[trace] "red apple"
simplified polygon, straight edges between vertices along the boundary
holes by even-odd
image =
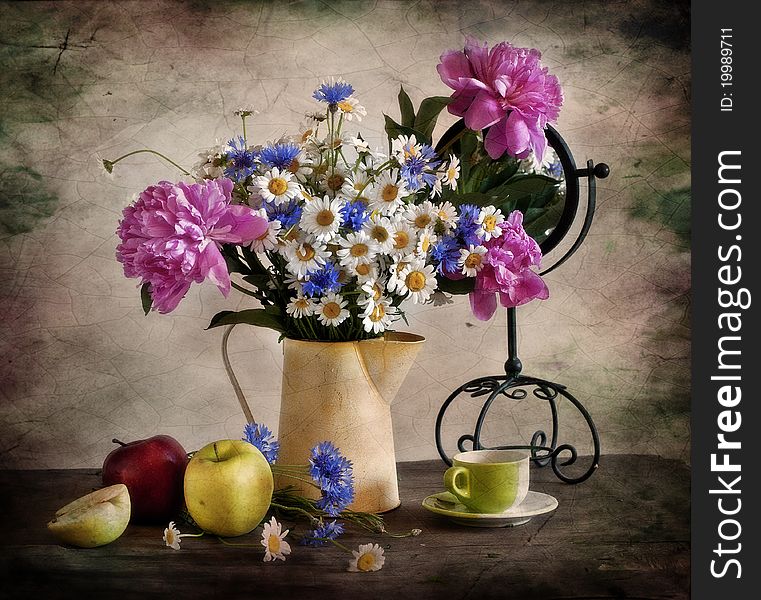
[[[126,444],[116,439],[112,441],[120,445],[107,456],[103,464],[102,475],[103,484],[107,486],[122,483],[127,486],[132,505],[131,522],[165,522],[176,517],[183,503],[183,488],[184,476],[188,461],[186,452],[178,441],[168,435],[158,435],[147,439],[135,441]]]

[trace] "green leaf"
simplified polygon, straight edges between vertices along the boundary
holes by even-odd
[[[459,140],[453,143],[452,142],[466,130],[464,119],[460,119],[444,132],[435,148],[436,153],[443,157],[442,152],[446,147],[446,154],[452,154],[459,155],[460,151]]]
[[[497,173],[486,178],[482,181],[480,186],[479,191],[486,192],[506,182],[512,177],[514,176],[518,169],[519,165],[518,161],[511,161],[506,167]]]
[[[246,274],[251,273],[251,269],[243,262],[237,253],[236,246],[227,244],[222,246],[221,253],[225,260],[228,272],[233,273],[233,272],[237,273]]]
[[[459,142],[461,153],[460,157],[461,161],[461,177],[466,186],[469,181],[471,168],[474,166],[475,162],[474,156],[479,144],[478,136],[473,132],[467,131],[469,132],[464,133]]]
[[[241,311],[222,311],[213,316],[207,329],[228,325],[237,324],[248,324],[272,329],[281,333],[285,333],[285,325],[280,317],[270,314],[264,309],[250,309]]]
[[[457,280],[450,279],[440,274],[436,275],[439,290],[447,293],[461,295],[470,293],[474,289],[475,283],[475,278],[471,277],[467,277]]]
[[[146,317],[149,313],[152,305],[151,286],[149,282],[145,282],[141,287],[140,293],[141,297],[142,308]]]
[[[425,142],[430,144],[434,129],[439,115],[446,106],[451,103],[453,99],[449,97],[436,96],[424,99],[421,103],[417,114],[414,121],[414,129],[420,132]]]
[[[541,208],[553,199],[557,191],[560,182],[555,179],[541,175],[516,175],[502,185],[493,189],[489,192],[500,200],[494,204],[502,204],[509,207],[513,210],[517,209],[524,213],[531,207]]]
[[[385,130],[389,139],[389,148],[391,145],[391,141],[401,135],[409,136],[414,134],[417,139],[421,138],[420,132],[397,123],[390,117],[384,114],[385,122]]]
[[[413,128],[415,123],[415,116],[414,107],[410,98],[402,86],[400,86],[400,91],[398,97],[399,107],[400,105],[401,123],[403,126]]]

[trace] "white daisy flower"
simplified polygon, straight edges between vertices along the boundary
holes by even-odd
[[[287,170],[294,175],[299,182],[305,182],[307,177],[312,174],[313,170],[312,165],[313,165],[313,161],[306,152],[302,149],[297,156],[293,158],[290,164],[288,165]]]
[[[225,163],[222,159],[222,155],[225,151],[225,145],[217,141],[216,145],[198,154],[199,159],[194,165],[191,170],[192,176],[197,180],[212,179],[216,179],[224,176]]]
[[[334,197],[341,192],[348,177],[347,171],[342,166],[331,166],[324,172],[319,174],[317,181],[317,185],[319,189],[327,193],[329,196]]]
[[[392,225],[393,231],[394,246],[391,251],[392,255],[404,255],[412,254],[416,249],[418,238],[417,232],[410,227],[406,222],[402,221]]]
[[[371,208],[378,210],[380,213],[387,216],[392,214],[403,204],[403,200],[409,193],[403,181],[397,181],[398,173],[396,169],[382,172],[374,184],[374,196],[371,203]]]
[[[369,154],[373,158],[382,160],[387,158],[388,156],[377,148],[374,150],[370,148],[369,143],[359,137],[352,137],[349,141],[354,147],[358,154]]]
[[[462,267],[462,274],[471,277],[475,277],[479,271],[484,267],[484,257],[488,251],[484,246],[478,245],[479,246],[470,245],[469,248],[460,250],[460,257],[457,264]]]
[[[253,240],[250,247],[253,252],[262,252],[275,249],[279,243],[277,237],[282,227],[280,221],[274,220],[269,222],[268,229],[257,238]],[[268,217],[265,209],[259,209],[256,213],[262,218],[267,219]]]
[[[314,236],[317,240],[326,241],[331,241],[337,234],[342,221],[341,210],[346,202],[340,198],[330,198],[326,196],[323,198],[314,198],[305,204],[300,221],[300,225],[301,229]]]
[[[362,198],[366,198],[372,194],[372,189],[370,177],[366,171],[360,169],[355,173],[346,179],[342,188],[341,192],[349,198],[353,199]]]
[[[365,232],[361,230],[357,232],[348,234],[345,238],[341,236],[338,240],[341,247],[337,252],[341,265],[347,267],[352,268],[359,264],[363,263],[367,264],[372,262],[378,253],[378,246],[373,239],[368,236]]]
[[[487,206],[480,211],[478,218],[476,222],[479,226],[475,234],[486,242],[493,238],[499,238],[502,234],[502,229],[499,225],[505,221],[502,211],[492,206]]]
[[[389,312],[391,306],[389,300],[384,298],[378,302],[372,302],[368,303],[365,310],[362,315],[363,317],[363,327],[366,332],[379,333],[384,331],[391,325],[392,321]]]
[[[349,311],[345,308],[349,303],[339,294],[329,293],[322,298],[316,308],[316,313],[320,322],[326,326],[337,326],[349,317]]]
[[[442,194],[442,184],[443,174],[439,173],[436,173],[436,178],[432,187],[431,186],[431,191],[429,197],[432,199],[434,199]]]
[[[163,540],[168,548],[170,547],[176,550],[180,550],[180,539],[184,537],[201,537],[204,533],[194,534],[181,534],[179,530],[176,527],[174,521],[170,521],[167,528],[164,529]]]
[[[387,299],[383,295],[385,287],[385,283],[376,278],[374,279],[370,279],[362,284],[361,289],[364,294],[358,301],[359,306],[364,306],[370,304],[376,304]]]
[[[397,291],[401,282],[401,274],[404,269],[408,267],[413,258],[411,255],[396,255],[393,262],[389,267],[389,278],[386,284],[387,290],[392,293]]]
[[[269,522],[264,524],[263,529],[261,543],[265,550],[264,562],[279,560],[286,561],[285,557],[291,553],[291,548],[288,542],[284,539],[290,531],[288,530],[282,531],[282,526],[273,516]]]
[[[457,190],[457,183],[460,173],[460,160],[455,156],[450,154],[450,162],[444,174],[443,183],[449,186],[451,190]]]
[[[374,212],[363,225],[362,230],[375,241],[379,248],[379,252],[386,254],[390,253],[394,246],[393,229],[392,223],[388,218]]]
[[[297,181],[293,180],[293,174],[286,170],[281,172],[277,167],[274,167],[263,176],[254,177],[253,184],[248,190],[259,194],[264,200],[273,202],[278,205],[285,203],[294,198],[301,197],[301,189]]]
[[[438,218],[444,225],[447,231],[455,227],[459,219],[456,209],[449,200],[440,204],[434,205],[435,212]]]
[[[370,263],[359,263],[352,267],[347,267],[346,272],[348,275],[356,277],[359,283],[363,283],[370,280],[377,279],[379,275],[379,266],[375,261]]]
[[[399,163],[403,163],[409,158],[416,156],[421,153],[421,147],[418,143],[414,134],[409,136],[409,137],[402,135],[392,141],[392,156],[396,158]]]
[[[432,246],[438,239],[431,229],[425,229],[418,233],[418,242],[416,246],[415,254],[425,258]]]
[[[358,551],[352,551],[354,558],[349,561],[348,571],[353,572],[362,572],[377,571],[381,569],[385,562],[384,550],[377,544],[364,544],[359,546]]]
[[[431,265],[425,265],[424,260],[420,259],[413,259],[399,274],[397,285],[397,293],[402,294],[406,294],[408,299],[412,299],[414,304],[421,304],[428,300],[428,299],[435,290],[437,286],[435,274],[435,268]]]
[[[299,279],[304,279],[308,271],[318,269],[325,263],[330,254],[324,243],[317,240],[310,242],[295,240],[291,240],[285,244],[284,251],[287,261],[287,267],[289,271]]]
[[[430,201],[427,200],[417,205],[409,205],[404,212],[404,217],[410,225],[419,231],[429,228],[433,228],[438,218],[437,212],[434,206]]]
[[[343,114],[347,121],[351,121],[355,118],[359,123],[362,119],[362,117],[367,116],[367,111],[364,106],[360,105],[357,99],[352,95],[342,101],[337,103],[338,108]]]
[[[314,300],[299,293],[286,307],[286,313],[293,317],[300,318],[310,316],[314,313],[316,307],[316,303]]]

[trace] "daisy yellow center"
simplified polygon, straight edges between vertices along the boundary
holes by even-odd
[[[326,227],[330,225],[334,222],[335,218],[334,214],[331,210],[325,209],[317,213],[316,220],[317,224],[321,226]]]
[[[426,237],[425,236],[421,242],[421,249],[423,252],[427,252],[429,250],[430,246],[430,238]]]
[[[381,321],[384,317],[386,313],[384,306],[382,304],[375,307],[370,315],[370,321],[375,322]]]
[[[311,245],[307,244],[303,244],[296,252],[296,257],[301,261],[306,262],[310,261],[314,258],[316,253]]]
[[[308,307],[308,301],[303,298],[295,301],[295,306],[300,309],[307,309]]]
[[[406,145],[403,150],[403,154],[405,159],[412,158],[410,157],[415,157],[417,154],[417,150],[414,146],[408,145]]]
[[[407,267],[409,263],[401,262],[396,265],[396,271],[397,275],[401,274],[401,270],[402,271]]]
[[[442,210],[438,212],[438,215],[441,220],[445,221],[447,220],[449,216],[446,211]]]
[[[273,554],[279,554],[281,547],[281,542],[280,538],[276,535],[270,534],[268,541],[268,547],[269,551]]]
[[[482,264],[482,256],[477,253],[470,253],[464,263],[466,267],[471,268],[476,268]]]
[[[349,113],[353,112],[353,107],[350,102],[344,101],[340,101],[342,102],[337,103],[338,108],[343,112],[345,113]]]
[[[497,224],[497,218],[493,215],[487,215],[483,221],[484,231],[493,231]]]
[[[381,226],[375,226],[371,231],[371,237],[377,241],[382,243],[388,240],[390,235],[388,231],[385,227]]]
[[[422,229],[426,227],[430,224],[432,219],[429,214],[425,213],[417,216],[414,221],[416,227]]]
[[[171,546],[173,544],[177,541],[177,537],[174,530],[172,529],[168,529],[166,533],[166,543]]]
[[[327,184],[328,188],[335,191],[341,189],[345,181],[345,177],[340,174],[332,174],[327,180]]]
[[[408,274],[406,278],[405,283],[408,289],[413,292],[418,292],[424,289],[426,285],[426,277],[424,273],[420,271],[413,271]]]
[[[288,171],[294,174],[296,174],[299,170],[301,166],[299,161],[298,160],[294,158],[288,166]]]
[[[313,134],[313,129],[309,128],[309,129],[302,133],[301,140],[302,142],[306,142]]]
[[[408,246],[409,242],[409,235],[404,231],[399,231],[394,235],[395,245],[395,249],[402,249]]]
[[[457,174],[456,169],[456,168],[450,166],[448,170],[447,171],[447,179],[451,181],[455,179]]]
[[[375,557],[370,553],[363,553],[359,558],[357,562],[357,568],[362,571],[369,571],[375,564]]]
[[[398,195],[398,187],[393,184],[387,184],[382,191],[382,197],[383,201],[388,202],[392,202],[397,199]]]
[[[381,298],[383,289],[376,283],[373,287],[373,301],[377,301]]]
[[[269,181],[268,188],[271,193],[277,196],[283,195],[288,189],[288,184],[286,180],[282,178],[274,178]]]
[[[357,273],[358,274],[362,276],[367,276],[370,272],[371,269],[369,264],[360,264],[355,269]]]
[[[326,318],[331,319],[335,319],[340,315],[341,309],[338,303],[334,302],[329,302],[324,305],[323,312]]]
[[[351,256],[356,257],[360,257],[364,256],[368,254],[369,249],[367,245],[362,243],[358,243],[353,245],[350,249]]]

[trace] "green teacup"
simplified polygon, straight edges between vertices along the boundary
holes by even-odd
[[[529,453],[515,450],[478,450],[459,453],[453,457],[453,465],[444,473],[444,482],[446,487],[460,502],[473,511],[485,514],[498,514],[520,504],[527,496],[529,485]]]

